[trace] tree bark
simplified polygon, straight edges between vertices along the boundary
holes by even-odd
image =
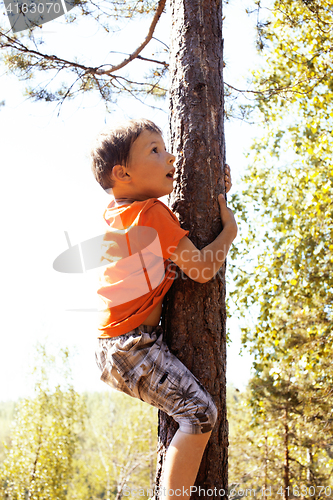
[[[289,435],[288,416],[288,412],[287,408],[285,408],[284,417],[284,500],[288,500],[289,496]]]
[[[222,0],[171,0],[172,29],[171,34],[170,75],[170,135],[172,151],[176,158],[176,180],[174,192],[170,200],[172,209],[177,215],[183,228],[190,230],[189,237],[199,249],[213,241],[222,229],[217,196],[224,191],[223,171],[225,162],[223,80]],[[190,498],[196,499],[227,498],[227,465],[228,425],[226,417],[226,352],[225,265],[209,283],[199,284],[183,275],[178,276],[165,299],[163,310],[163,324],[167,342],[171,350],[194,374],[212,395],[219,410],[219,417],[205,452],[195,485],[203,490]],[[161,411],[159,417],[159,453],[156,486],[160,486],[166,450],[177,428],[177,424]]]

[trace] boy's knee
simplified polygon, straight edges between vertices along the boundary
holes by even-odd
[[[211,432],[215,425],[217,420],[218,415],[218,411],[216,406],[211,396],[208,401],[206,406],[197,411],[196,415],[200,422],[201,426],[201,433]]]

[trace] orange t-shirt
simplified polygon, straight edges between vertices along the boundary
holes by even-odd
[[[178,219],[167,206],[156,198],[143,201],[117,203],[114,199],[110,204],[104,214],[104,218],[109,226],[104,236],[102,261],[105,265],[100,280],[100,286],[98,293],[102,301],[99,329],[100,333],[99,338],[105,338],[117,336],[126,333],[142,324],[170,288],[175,277],[176,266],[169,258],[178,245],[179,241],[190,232],[181,228]]]

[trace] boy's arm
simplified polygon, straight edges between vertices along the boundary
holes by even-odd
[[[231,245],[237,234],[237,225],[232,212],[226,205],[225,197],[221,193],[218,197],[220,208],[223,230],[212,243],[200,250],[185,236],[180,241],[177,247],[169,258],[176,263],[183,272],[192,279],[200,283],[204,283],[213,278],[220,268],[225,260]]]

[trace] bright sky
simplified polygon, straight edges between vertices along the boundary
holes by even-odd
[[[6,107],[0,108],[1,178],[1,215],[2,239],[0,264],[2,297],[0,353],[0,400],[14,399],[29,394],[30,388],[28,373],[33,361],[35,342],[39,340],[54,346],[69,346],[72,352],[76,352],[73,363],[74,384],[78,390],[105,390],[94,357],[96,338],[96,313],[69,311],[73,309],[93,308],[95,304],[95,292],[90,275],[60,274],[52,268],[53,260],[68,247],[64,231],[68,232],[72,245],[99,234],[102,229],[102,214],[110,199],[92,178],[87,155],[90,143],[103,126],[107,116],[103,105],[98,105],[94,98],[83,106],[79,99],[65,105],[59,118],[49,104],[27,102],[22,92],[24,85],[2,71],[0,82],[0,101],[6,100]],[[246,88],[246,74],[256,57],[252,24],[245,13],[246,1],[232,0],[225,10],[224,34],[225,42],[225,80],[237,87]],[[245,154],[255,133],[254,127],[239,121],[226,124],[227,148],[227,161],[231,165],[234,184],[233,190],[237,190],[237,180],[246,166]],[[248,380],[251,362],[249,356],[238,357],[240,344],[237,323],[229,318],[232,331],[233,344],[228,351],[228,381],[241,389]],[[121,99],[111,115],[112,119],[146,116],[167,131],[167,102],[156,102],[164,111],[146,107],[137,101]],[[49,41],[62,49],[67,47],[72,28],[53,20],[42,28],[51,32]],[[94,35],[82,29],[77,32],[72,47],[73,52],[90,50],[93,58],[96,49],[96,38],[92,40]],[[160,30],[167,34],[167,20],[166,15]],[[121,50],[130,51],[133,47],[124,43]],[[146,24],[139,28],[145,34]]]

